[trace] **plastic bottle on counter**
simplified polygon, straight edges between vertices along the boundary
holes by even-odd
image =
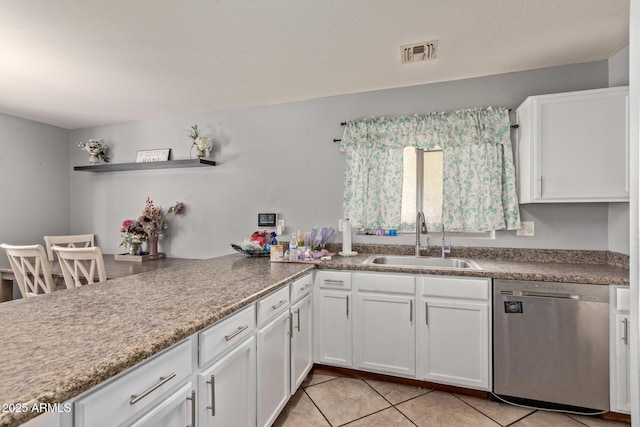
[[[295,235],[292,235],[291,240],[289,247],[289,260],[292,261],[298,260],[298,243],[297,239]]]

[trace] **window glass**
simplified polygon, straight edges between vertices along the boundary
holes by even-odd
[[[423,183],[423,202],[422,207],[427,225],[429,231],[434,231],[441,230],[442,200],[442,178],[443,174],[442,163],[442,151],[423,151],[424,162]],[[417,150],[412,147],[406,147],[403,152],[404,169],[403,177],[402,212],[401,217],[402,219],[400,232],[415,232],[416,204],[416,186],[417,164],[416,160]]]

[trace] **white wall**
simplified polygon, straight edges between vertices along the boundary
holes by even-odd
[[[3,187],[0,211],[0,242],[12,244],[44,244],[43,235],[68,234],[70,229],[69,164],[69,134],[67,130],[11,116],[0,114],[0,181]],[[10,266],[4,252],[0,257],[0,266],[6,267]]]
[[[172,220],[170,242],[161,240],[161,250],[172,256],[204,258],[232,252],[228,244],[242,240],[257,228],[256,214],[261,211],[276,211],[286,220],[288,231],[300,228],[309,229],[317,225],[336,225],[342,214],[344,157],[332,140],[342,136],[341,121],[369,116],[410,114],[494,105],[515,108],[529,95],[608,87],[608,62],[598,62],[566,66],[442,83],[345,95],[277,105],[132,122],[70,131],[71,165],[87,164],[86,154],[75,147],[75,143],[92,138],[104,138],[110,147],[114,163],[133,162],[137,149],[172,148],[175,159],[188,158],[190,141],[186,136],[189,126],[196,123],[218,144],[214,158],[221,164],[213,168],[104,173],[71,172],[71,224],[73,233],[90,229],[96,232],[105,252],[116,252],[120,241],[119,228],[121,220],[138,216],[147,195],[165,207],[179,200],[187,205],[186,216]],[[453,243],[492,246],[607,250],[608,204],[522,206],[523,219],[535,219],[537,235],[531,238],[516,238],[514,232],[497,232],[497,240]],[[411,235],[383,240],[389,243],[412,243]],[[358,237],[359,241],[374,242],[376,238]]]

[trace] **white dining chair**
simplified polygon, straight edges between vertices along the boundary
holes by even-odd
[[[52,246],[82,247],[91,247],[95,246],[95,241],[94,234],[82,234],[80,235],[68,235],[48,236],[44,236],[45,244],[48,260],[52,263],[55,259]]]
[[[99,247],[84,247],[80,248],[72,247],[63,247],[55,245],[52,248],[57,254],[67,289],[83,286],[83,284],[91,284],[96,282],[96,274],[97,272],[99,282],[103,282],[107,280],[106,272],[102,253]]]
[[[53,292],[56,288],[51,272],[50,265],[47,259],[44,248],[38,244],[34,245],[16,246],[2,243],[0,247],[6,251],[16,281],[23,297],[26,298]]]

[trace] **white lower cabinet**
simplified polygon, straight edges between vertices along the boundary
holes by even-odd
[[[291,317],[291,382],[290,391],[293,395],[311,369],[313,364],[313,304],[312,295],[310,294],[292,306],[290,311]]]
[[[257,359],[257,425],[261,427],[271,425],[287,402],[290,397],[290,324],[289,301],[289,288],[287,287],[258,302]]]
[[[629,343],[630,321],[629,313],[630,305],[630,289],[627,287],[616,287],[612,286],[610,289],[610,410],[616,412],[630,414],[631,410],[630,393],[630,347]]]
[[[356,293],[354,312],[354,340],[355,368],[363,370],[414,378],[416,352],[414,303],[415,299],[415,277],[411,275],[403,275],[364,273],[354,273],[353,280]]]
[[[138,365],[80,396],[74,403],[74,427],[97,427],[101,426],[130,425],[132,420],[137,420],[135,425],[161,425],[172,426],[177,424],[153,424],[161,420],[180,420],[178,426],[192,425],[191,401],[187,402],[193,388],[191,382],[193,371],[193,346],[192,339],[188,339],[162,352],[156,356]]]
[[[256,348],[255,339],[252,335],[208,369],[198,375],[199,426],[214,426],[218,427],[239,426],[249,427],[256,425],[256,362]]]
[[[351,272],[318,271],[315,280],[316,286],[314,292],[315,310],[314,327],[315,359],[317,363],[351,368],[353,363],[352,354],[352,323]]]
[[[158,404],[141,418],[129,425],[132,427],[182,427],[186,425],[192,427],[196,427],[196,393],[191,383],[188,383],[177,391]]]
[[[418,350],[418,379],[445,384],[483,390],[490,390],[491,367],[490,322],[490,279],[482,279],[426,276],[418,278],[417,334]]]

